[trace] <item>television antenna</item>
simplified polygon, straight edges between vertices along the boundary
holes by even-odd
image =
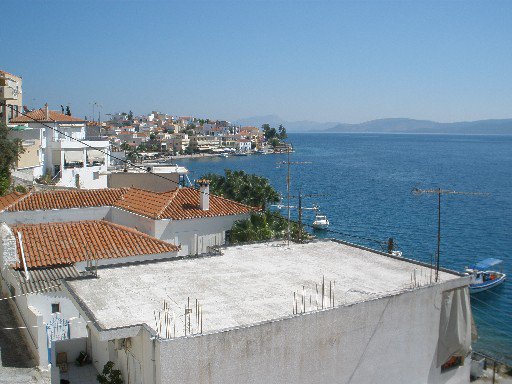
[[[291,165],[298,165],[311,164],[311,162],[294,162],[290,161],[290,153],[291,145],[287,142],[287,161],[276,162],[276,164],[287,164],[287,179],[286,177],[287,190],[287,243],[288,247],[290,243],[290,223],[291,219],[290,202],[291,194],[290,196],[291,178]]]
[[[440,265],[440,252],[441,230],[441,195],[480,195],[489,196],[489,193],[479,192],[464,192],[452,190],[444,190],[440,188],[430,189],[420,189],[416,187],[412,189],[412,193],[416,195],[429,194],[438,194],[438,219],[437,242],[436,264],[435,277],[435,282],[438,282]]]

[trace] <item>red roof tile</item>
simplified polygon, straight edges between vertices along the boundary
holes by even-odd
[[[36,121],[41,122],[86,122],[85,120],[71,116],[66,115],[58,112],[49,110],[49,118],[46,117],[46,113],[44,108],[36,110],[26,113],[27,116],[21,115],[11,119],[9,123],[27,123]]]
[[[16,192],[14,192],[4,196],[0,196],[0,211],[4,210],[7,207],[18,201],[18,200],[24,196],[24,194]]]
[[[95,190],[61,190],[30,192],[24,195],[14,193],[0,198],[0,210],[9,212],[57,209],[82,208],[102,206],[114,206],[145,216],[155,219],[170,219],[175,220],[244,214],[255,210],[255,208],[224,198],[210,194],[209,211],[200,210],[199,203],[200,191],[190,188],[182,188],[160,193],[133,188],[108,188]]]
[[[18,269],[23,268],[18,233],[22,233],[22,240],[24,253],[28,268],[36,268],[70,264],[89,260],[120,258],[139,255],[159,254],[178,251],[178,247],[140,232],[134,229],[105,221],[88,221],[57,223],[30,224],[10,226],[16,237],[18,257],[18,262],[14,267]]]
[[[106,188],[108,189],[85,190],[59,190],[32,192],[23,195],[15,192],[0,198],[0,211],[3,210],[11,212],[16,211],[23,211],[42,210],[57,209],[80,208],[100,206],[110,206],[124,194],[128,191],[128,188]]]
[[[244,214],[252,212],[255,208],[224,198],[210,194],[209,210],[205,211],[199,207],[200,191],[190,188],[183,188],[168,192],[158,193],[132,188],[129,192],[123,195],[122,199],[118,200],[114,205],[121,208],[155,219],[167,219],[178,220]]]

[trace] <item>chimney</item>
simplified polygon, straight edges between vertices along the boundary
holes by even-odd
[[[208,180],[203,179],[197,181],[200,187],[199,205],[201,210],[206,211],[210,210],[209,209],[209,185],[210,181]]]
[[[49,112],[48,105],[49,104],[45,103],[45,116],[46,120],[49,120]]]

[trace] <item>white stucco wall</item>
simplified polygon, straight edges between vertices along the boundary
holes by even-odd
[[[79,187],[85,189],[100,189],[107,188],[108,183],[107,180],[107,164],[102,166],[90,166],[79,168],[62,169],[61,176],[56,185],[59,186],[72,188],[76,187],[76,176],[79,175]]]
[[[22,325],[26,327],[26,339],[30,347],[33,354],[37,357],[39,366],[46,368],[48,363],[46,324],[52,319],[51,304],[60,304],[60,311],[57,316],[70,321],[70,337],[74,338],[87,337],[86,320],[82,317],[77,309],[66,293],[61,291],[32,294],[21,294],[21,289],[11,270],[4,270],[2,274],[2,288],[5,293],[10,295],[8,285],[14,287],[16,298],[12,302],[15,313]]]
[[[36,308],[29,306],[27,295],[22,295],[21,290],[15,279],[13,274],[8,270],[4,270],[0,279],[1,285],[1,289],[8,297],[12,296],[8,286],[14,287],[14,294],[16,297],[9,301],[19,324],[23,326],[22,332],[24,335],[31,353],[35,357],[38,364],[42,369],[46,369],[48,365],[48,360],[45,325],[44,327],[43,317]]]
[[[87,208],[56,209],[48,210],[21,211],[13,212],[1,212],[1,220],[11,225],[18,224],[33,224],[53,222],[66,222],[86,220],[102,220],[108,213],[111,207],[91,207]]]
[[[178,245],[181,245],[180,256],[185,255],[193,255],[207,252],[208,247],[216,245],[221,245],[225,243],[225,232],[231,229],[235,221],[245,219],[250,215],[233,215],[231,216],[225,216],[184,220],[160,220],[156,222],[155,231],[154,236],[165,241]]]
[[[147,234],[154,237],[155,229],[155,220],[151,219],[147,217],[130,212],[116,207],[111,207],[107,215],[105,216],[106,220],[110,221],[114,223],[126,226]]]
[[[78,338],[87,336],[86,327],[86,321],[79,313],[74,305],[64,292],[59,291],[57,292],[52,292],[27,295],[27,301],[28,305],[36,309],[39,314],[43,317],[43,321],[46,325],[50,321],[53,316],[51,310],[52,304],[59,304],[60,308],[59,317],[65,319],[70,320],[70,338]]]
[[[469,359],[466,359],[466,365],[441,374],[440,367],[436,367],[436,356],[442,289],[449,289],[461,281],[454,282],[344,307],[301,315],[248,327],[201,336],[157,341],[157,383],[300,383],[376,383],[403,384],[440,383],[469,383]]]
[[[144,233],[173,244],[182,246],[178,256],[206,253],[209,246],[225,244],[225,232],[230,230],[235,221],[249,218],[248,214],[184,220],[154,220],[113,206],[105,218],[112,222],[134,228]]]
[[[176,189],[179,184],[180,173],[161,173],[154,172],[152,173],[132,172],[113,172],[108,175],[108,187],[111,188],[130,187],[134,187],[157,192],[164,192]],[[153,174],[154,173],[163,177],[158,177]]]

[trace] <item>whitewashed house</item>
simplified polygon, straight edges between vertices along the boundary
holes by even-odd
[[[0,279],[2,290],[12,296],[17,296],[13,303],[21,323],[27,326],[27,339],[41,366],[47,365],[52,358],[52,341],[59,339],[82,339],[87,335],[84,321],[73,304],[61,292],[61,279],[86,275],[88,262],[98,266],[173,258],[179,255],[199,254],[209,252],[226,241],[226,232],[230,230],[235,221],[248,217],[253,208],[220,197],[209,195],[208,181],[202,181],[200,191],[189,188],[182,188],[160,193],[131,188],[113,188],[90,190],[67,190],[33,191],[23,194],[15,192],[0,198]]]
[[[456,384],[469,383],[472,324],[468,287],[470,277],[446,270],[441,270],[439,281],[433,282],[431,266],[346,243],[334,241],[319,241],[306,244],[264,243],[224,248],[218,256],[179,259],[141,264],[136,268],[126,267],[100,269],[96,279],[79,278],[63,281],[63,286],[88,322],[88,353],[99,372],[108,361],[113,361],[126,382],[146,384],[197,383],[317,383],[400,384],[423,383]],[[59,371],[52,369],[52,383],[59,383]]]
[[[212,247],[225,244],[231,228],[236,221],[248,218],[255,208],[224,198],[209,193],[209,182],[203,181],[199,190],[188,188],[179,188],[166,192],[155,192],[134,188],[111,188],[95,190],[77,190],[31,191],[26,194],[13,193],[0,198],[0,220],[10,224],[26,224],[83,220],[105,220],[135,229],[180,247],[179,255],[195,255],[209,252]]]
[[[10,119],[9,126],[16,127],[16,131],[11,132],[11,136],[25,140],[29,140],[39,143],[40,147],[37,151],[38,162],[23,170],[18,170],[29,181],[44,175],[49,175],[57,186],[94,189],[107,187],[107,168],[109,164],[109,140],[86,140],[86,121],[82,119],[49,110],[47,106]]]
[[[247,139],[239,139],[238,141],[237,139],[236,146],[237,150],[241,152],[247,152],[251,151],[252,145],[252,144],[251,140]]]
[[[3,292],[15,298],[11,301],[19,321],[26,329],[26,338],[32,352],[43,369],[52,361],[52,343],[56,340],[82,339],[87,336],[86,322],[80,315],[75,306],[61,290],[61,279],[82,276],[90,276],[98,266],[175,257],[179,248],[132,229],[102,220],[83,220],[81,221],[12,225],[0,224],[0,284]],[[69,356],[71,363],[78,356]]]

